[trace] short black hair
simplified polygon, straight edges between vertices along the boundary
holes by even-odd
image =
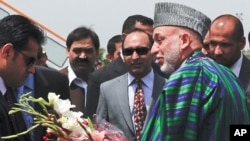
[[[122,29],[122,33],[126,33],[126,34],[133,30],[135,27],[136,22],[139,22],[143,24],[144,25],[146,25],[153,26],[154,22],[153,23],[153,19],[150,18],[142,15],[134,15],[130,16],[124,21]]]
[[[100,44],[99,38],[97,34],[91,29],[83,26],[82,26],[80,27],[79,27],[75,29],[69,34],[67,38],[66,43],[67,48],[70,48],[72,44],[74,41],[78,41],[82,39],[85,39],[89,37],[91,38],[93,43],[96,50],[99,50]]]
[[[8,43],[12,43],[14,48],[15,49],[20,51],[26,49],[29,41],[30,39],[34,39],[39,45],[41,45],[45,42],[45,38],[44,31],[34,23],[32,21],[25,17],[20,15],[9,15],[0,20],[0,44],[1,48],[4,44]]]
[[[114,36],[113,37],[109,39],[107,46],[107,52],[110,54],[114,54],[114,53],[116,49],[115,43],[123,42],[122,41],[121,35],[116,35]]]
[[[154,41],[152,37],[152,35],[148,34],[148,33],[141,29],[136,28],[134,29],[128,33],[126,34],[128,35],[135,32],[140,32],[144,33],[148,36],[149,44],[149,48],[151,49],[154,43]],[[122,42],[122,48],[124,48],[124,41],[126,40],[127,36],[126,36]]]

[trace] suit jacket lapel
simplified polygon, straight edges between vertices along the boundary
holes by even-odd
[[[122,111],[123,117],[127,123],[130,129],[130,130],[134,132],[134,127],[131,114],[129,105],[128,90],[128,86],[127,73],[121,77],[117,83],[117,85],[120,85],[116,87],[121,89],[117,90],[119,93],[116,94],[117,99],[119,103],[120,107]]]
[[[2,105],[2,108],[3,106],[6,111],[7,114],[9,110],[9,108],[8,103],[6,101],[4,97],[0,91],[0,105]]]
[[[162,91],[163,87],[165,83],[165,79],[157,74],[158,73],[154,73],[155,77],[154,75],[155,79],[154,77],[154,82],[152,94],[152,101],[150,107],[151,108],[154,104],[157,99]]]
[[[154,81],[152,95],[151,103],[144,123],[143,131],[147,122],[151,111],[154,106],[154,105],[156,101],[160,95],[163,89],[163,87],[166,81],[165,78],[162,77],[156,73],[154,73],[155,77],[154,75]]]
[[[239,78],[241,82],[242,83],[245,90],[246,90],[248,85],[250,81],[249,82],[250,72],[250,68],[249,70],[250,66],[250,61],[246,58],[247,57],[243,55],[243,59],[242,64],[240,71]]]
[[[2,105],[2,108],[3,106],[5,111],[2,111],[7,114],[5,119],[1,119],[4,120],[5,124],[9,126],[7,127],[8,126],[4,127],[7,128],[4,130],[8,130],[8,135],[16,134],[20,132],[22,131],[20,130],[26,130],[26,128],[25,123],[21,123],[21,126],[20,123],[16,121],[16,123],[13,122],[8,114],[9,110],[10,110],[9,106],[1,92],[0,93],[0,105]],[[25,134],[27,135],[20,136],[12,140],[26,141],[30,141],[30,139],[29,134]],[[20,121],[24,122],[23,119],[20,119],[22,115],[19,111],[18,113],[14,113],[16,114],[14,115],[18,117],[14,117],[15,119],[19,118]],[[17,126],[21,127],[21,129],[18,129]],[[5,120],[8,120],[8,123],[6,123],[7,121]],[[19,125],[16,125],[17,124]]]
[[[48,83],[46,79],[44,78],[47,77],[43,75],[39,70],[40,69],[36,69],[36,73],[34,75],[34,97],[37,98],[42,97],[46,99],[47,101],[47,95],[44,95],[48,93],[47,91]],[[45,132],[45,128],[41,126],[38,126],[34,131],[34,133],[38,139],[39,141],[42,138]],[[35,104],[34,103],[34,107],[37,111],[42,112],[43,112],[41,107],[39,105]]]
[[[36,73],[34,75],[34,93],[35,91],[34,96],[35,98],[44,97],[42,98],[47,98],[47,95],[43,95],[48,93],[48,88],[47,88],[49,84],[49,81],[48,83],[45,77],[47,77],[43,75],[39,70],[40,69],[36,69]]]

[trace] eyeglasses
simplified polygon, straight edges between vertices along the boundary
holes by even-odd
[[[36,58],[34,57],[30,57],[26,55],[22,52],[18,50],[16,50],[17,52],[23,55],[25,59],[25,63],[27,67],[30,67],[34,65],[36,61]]]
[[[147,54],[150,49],[151,48],[145,47],[139,47],[137,48],[124,48],[123,47],[122,52],[124,56],[129,56],[133,54],[134,52],[135,50],[138,55],[143,55]]]

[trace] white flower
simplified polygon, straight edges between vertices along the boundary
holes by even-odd
[[[63,113],[62,117],[59,119],[62,124],[62,127],[71,131],[72,131],[72,134],[75,135],[79,135],[84,133],[85,136],[84,129],[79,125],[78,121],[81,122],[82,122],[83,119],[80,117],[84,114],[81,112],[68,111],[64,113]]]
[[[54,105],[55,102],[56,104],[58,100],[60,96],[61,95],[56,95],[55,93],[51,92],[49,92],[48,95],[49,104],[52,105]]]
[[[68,112],[70,111],[70,109],[75,107],[75,105],[72,105],[69,99],[64,100],[59,98],[61,96],[59,95],[54,94],[56,93],[51,93],[51,91],[48,95],[49,103],[53,105],[53,109],[58,113],[56,114],[63,115]]]

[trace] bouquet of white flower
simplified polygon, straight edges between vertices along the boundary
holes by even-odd
[[[47,127],[47,135],[44,136],[44,140],[47,141],[49,140],[50,134],[56,135],[58,138],[58,140],[81,141],[94,141],[109,140],[122,141],[127,140],[123,134],[120,130],[111,125],[107,122],[98,123],[96,119],[94,125],[91,120],[82,118],[83,112],[76,112],[69,110],[74,107],[68,99],[67,100],[59,99],[60,95],[56,95],[55,93],[48,93],[48,102],[42,98],[36,98],[29,96],[29,93],[21,96],[19,103],[15,103],[15,106],[8,113],[11,114],[18,112],[25,112],[33,116],[34,125],[25,131],[19,134],[2,137],[2,139],[6,139],[13,138],[26,134],[40,125],[46,127]],[[43,114],[35,110],[32,106],[27,103],[31,103],[29,102],[37,103],[41,106],[45,114]],[[49,112],[51,108],[55,112]]]

